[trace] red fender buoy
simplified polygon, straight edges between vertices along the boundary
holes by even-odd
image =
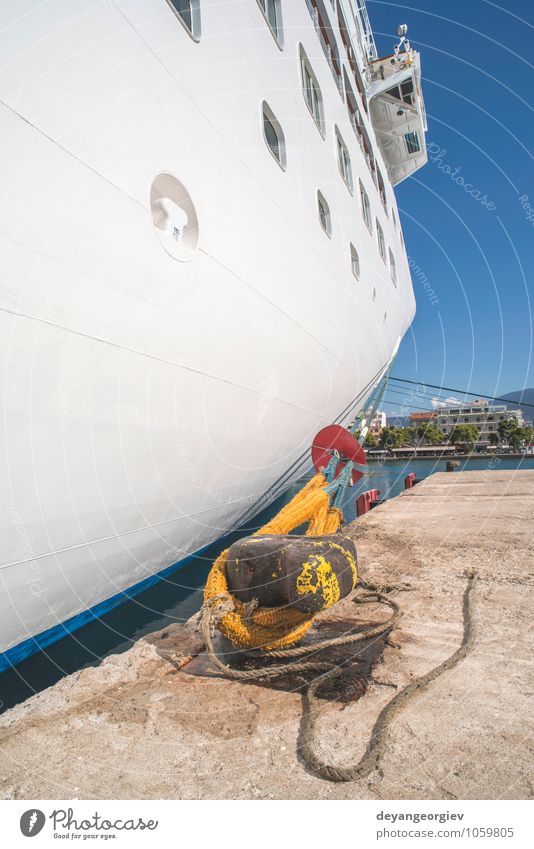
[[[337,478],[347,461],[351,460],[361,465],[366,465],[366,457],[362,446],[352,434],[340,425],[329,425],[321,430],[313,440],[312,449],[312,460],[314,467],[317,472],[327,467],[331,458],[333,451],[338,451],[341,459],[336,468],[335,477]],[[356,483],[363,475],[361,471],[353,470],[352,475],[352,482]]]

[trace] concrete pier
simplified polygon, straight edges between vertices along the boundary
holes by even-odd
[[[388,735],[388,746],[375,771],[367,778],[346,784],[327,783],[311,774],[299,760],[297,741],[301,711],[300,682],[238,683],[217,676],[209,664],[193,620],[186,626],[175,625],[138,641],[130,651],[107,658],[99,667],[79,671],[0,717],[0,797],[9,799],[108,798],[259,798],[522,799],[534,797],[533,755],[534,697],[532,634],[534,591],[532,557],[534,538],[534,471],[437,473],[344,529],[357,543],[361,577],[375,584],[410,583],[411,589],[398,595],[404,611],[400,624],[369,665],[365,693],[349,684],[338,700],[323,698],[320,705],[321,751],[334,764],[348,766],[360,758],[379,710],[403,687],[447,658],[458,648],[462,635],[462,599],[469,567],[479,572],[475,604],[476,642],[472,653],[414,697],[396,717]],[[379,605],[354,605],[350,596],[317,619],[321,634],[385,616]]]

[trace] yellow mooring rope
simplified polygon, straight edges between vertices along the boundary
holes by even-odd
[[[239,649],[251,649],[274,650],[289,646],[302,638],[309,629],[316,614],[305,614],[289,607],[265,608],[258,607],[248,616],[246,606],[231,594],[228,588],[226,569],[228,548],[216,559],[208,576],[204,592],[204,604],[211,607],[216,616],[218,605],[225,611],[217,623],[217,629]],[[341,509],[330,507],[330,495],[324,490],[327,483],[324,473],[317,473],[277,515],[255,533],[259,535],[270,534],[286,534],[308,522],[307,536],[316,536],[335,533],[344,520]],[[357,580],[357,566],[355,562],[351,564],[353,574],[353,589]]]

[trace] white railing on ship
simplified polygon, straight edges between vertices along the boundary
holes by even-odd
[[[351,41],[355,38],[357,42],[359,58],[360,62],[365,62],[367,59],[366,49],[362,40],[361,25],[358,15],[354,6],[353,0],[339,0],[341,8],[341,14],[344,21]],[[351,48],[353,55],[354,50]],[[356,57],[353,58],[356,62]]]
[[[316,31],[323,50],[335,80],[339,92],[343,97],[343,83],[341,75],[337,73],[333,60],[331,46],[324,37],[321,29],[318,10],[311,0],[305,0],[312,19]]]
[[[358,58],[357,63],[367,86],[372,82],[369,72],[369,62],[376,58],[377,52],[364,0],[338,0],[353,46],[357,48]]]
[[[424,130],[426,130],[428,125],[427,124],[426,106],[422,95],[420,94],[418,99],[419,101],[420,111]]]
[[[378,55],[366,6],[365,0],[353,0],[357,12],[359,16],[358,24],[359,22],[364,44],[365,42],[365,51],[367,59],[371,61],[377,57]]]
[[[356,26],[354,31],[356,35],[356,38],[358,43],[358,47],[359,53],[363,62],[367,58],[366,54],[366,50],[364,46],[361,34],[360,27],[356,21]]]

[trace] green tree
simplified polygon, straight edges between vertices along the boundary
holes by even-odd
[[[369,430],[365,439],[364,446],[367,448],[376,448],[378,445],[378,440],[376,434]]]
[[[379,437],[379,444],[381,448],[391,451],[392,449],[401,447],[403,443],[404,437],[402,431],[403,429],[395,427],[386,427],[381,430]]]
[[[532,442],[534,434],[534,429],[530,426],[526,426],[522,428],[523,434],[523,444],[528,444]]]
[[[442,443],[444,438],[444,434],[435,424],[429,423],[419,425],[416,429],[416,435],[421,442],[430,445],[438,445]]]
[[[526,438],[524,431],[532,430],[529,428],[522,428],[514,417],[499,422],[498,427],[498,432],[502,443],[510,447],[514,453],[518,453]]]
[[[489,441],[491,445],[497,445],[499,442],[499,437],[498,433],[492,431],[489,435]]]
[[[457,425],[454,427],[449,440],[455,445],[462,448],[466,451],[471,451],[479,436],[479,430],[475,425],[469,424],[465,424],[461,425]]]
[[[399,447],[404,447],[414,445],[415,437],[415,432],[414,428],[410,427],[406,427],[404,428],[400,428],[401,434],[400,436],[401,444]]]

